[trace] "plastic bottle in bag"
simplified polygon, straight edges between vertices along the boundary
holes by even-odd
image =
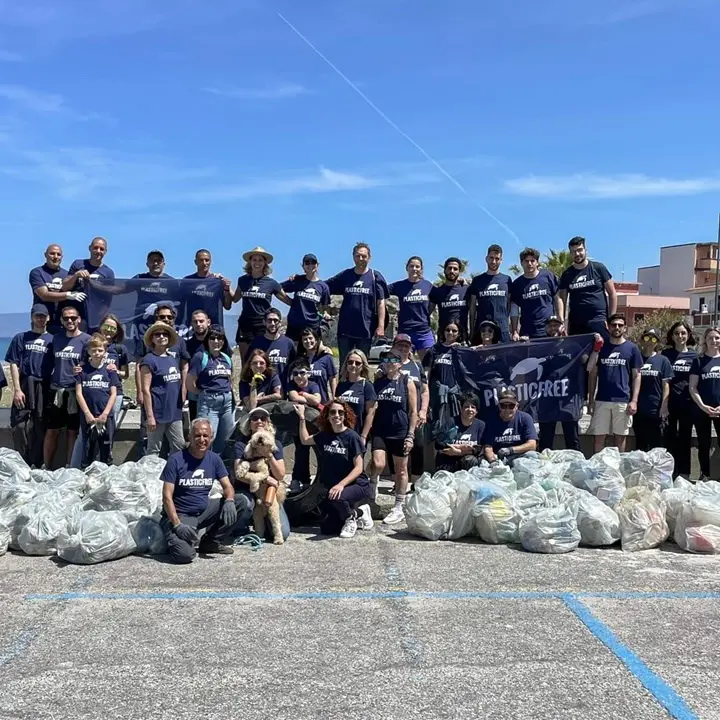
[[[696,494],[683,502],[676,519],[674,538],[679,547],[689,552],[698,553],[720,553],[720,496]]]
[[[576,519],[576,508],[568,501],[554,507],[543,508],[533,512],[522,519],[519,526],[519,536],[523,548],[531,552],[556,554],[570,552],[578,548],[581,538]]]
[[[659,492],[644,486],[638,486],[628,489],[616,509],[620,521],[622,550],[627,551],[635,551],[651,549],[660,546],[668,537],[669,531],[666,519],[666,507]]]

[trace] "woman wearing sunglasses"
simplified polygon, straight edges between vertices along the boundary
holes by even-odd
[[[302,331],[300,344],[298,350],[298,357],[306,359],[310,367],[312,378],[319,386],[321,397],[323,403],[334,397],[337,385],[337,372],[332,351],[323,344],[320,328],[307,328]]]
[[[478,326],[471,339],[471,346],[476,347],[487,347],[501,343],[502,333],[500,328],[493,320],[483,320]]]
[[[123,402],[123,393],[122,380],[129,378],[129,355],[124,344],[125,336],[122,324],[114,314],[108,314],[101,320],[99,330],[108,343],[105,360],[105,364],[109,370],[116,373],[120,381],[117,391],[113,415],[117,423]]]
[[[162,322],[155,322],[145,333],[144,342],[149,351],[142,359],[140,367],[141,386],[144,400],[148,436],[147,443],[147,454],[159,455],[163,440],[166,436],[171,454],[186,447],[182,422],[182,390],[183,382],[179,358],[169,354],[168,349],[179,341],[175,328]]]
[[[685,321],[678,321],[672,325],[668,331],[666,342],[668,346],[663,352],[672,365],[673,376],[670,380],[670,394],[668,406],[669,414],[666,429],[666,445],[675,459],[675,475],[689,478],[691,470],[691,457],[692,431],[697,414],[695,405],[689,393],[689,376],[692,365],[697,356],[696,341],[691,328]]]
[[[231,353],[224,329],[221,325],[212,325],[204,338],[202,347],[191,360],[186,382],[188,393],[197,394],[197,417],[209,419],[213,432],[213,450],[217,453],[222,453],[233,429],[235,412],[232,388],[232,362]]]
[[[296,405],[322,409],[321,402],[321,393],[318,385],[311,377],[310,367],[305,359],[295,360],[290,369],[290,379],[288,387],[288,400]],[[295,440],[295,454],[290,491],[294,493],[302,490],[303,486],[311,484],[310,469],[310,447],[302,443],[299,435]]]
[[[667,418],[670,389],[669,382],[673,375],[672,367],[669,360],[660,353],[660,333],[654,329],[648,329],[642,335],[638,345],[644,360],[639,372],[641,380],[637,410],[633,423],[636,449],[646,451],[663,445],[663,423]]]
[[[359,433],[364,444],[366,444],[372,427],[377,401],[375,389],[370,379],[370,366],[364,353],[360,350],[352,350],[346,357],[340,371],[340,381],[336,390],[336,398],[352,407],[356,420],[354,430]]]
[[[372,483],[376,491],[379,476],[386,464],[389,454],[394,463],[395,485],[395,505],[383,522],[388,525],[399,523],[404,520],[403,506],[408,486],[408,457],[414,445],[417,420],[417,394],[416,385],[402,372],[402,357],[399,350],[395,346],[384,356],[378,376],[374,382],[374,387],[377,397],[377,406],[372,427],[372,456],[371,467]]]
[[[324,408],[317,422],[321,431],[311,436],[308,431],[305,420],[305,405],[299,404],[295,406],[300,419],[300,439],[304,446],[315,446],[320,461],[318,473],[315,482],[328,489],[327,499],[323,506],[323,518],[321,522],[321,533],[328,535],[339,534],[341,538],[352,538],[359,527],[364,530],[372,529],[373,523],[368,503],[372,495],[372,489],[367,475],[364,470],[364,459],[365,447],[359,435],[353,430],[356,420],[352,409],[344,403],[334,399]]]
[[[696,424],[698,448],[698,457],[701,473],[699,480],[704,481],[710,479],[710,464],[711,430],[714,425],[717,437],[720,437],[720,329],[710,328],[704,333],[704,346],[703,353],[695,359],[690,371],[689,384],[690,395],[697,405],[696,416]]]
[[[319,330],[323,319],[330,319],[327,310],[330,306],[331,298],[328,285],[319,278],[318,272],[319,264],[316,255],[309,253],[302,258],[303,274],[295,275],[280,285],[285,293],[293,295],[288,313],[286,335],[296,343],[300,343],[303,330],[310,328]]]
[[[506,389],[500,392],[498,398],[498,410],[497,414],[488,418],[482,440],[484,447],[485,458],[491,463],[503,461],[510,466],[514,460],[528,452],[536,450],[538,437],[532,417],[527,413],[519,410],[518,399],[513,391]]]

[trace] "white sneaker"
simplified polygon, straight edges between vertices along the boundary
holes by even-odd
[[[405,519],[403,510],[401,506],[394,506],[393,508],[383,520],[383,523],[387,525],[397,524],[403,522]]]
[[[357,507],[357,520],[359,529],[364,530],[371,530],[375,526],[372,518],[370,506],[366,504]]]
[[[358,527],[356,519],[354,515],[347,518],[341,531],[339,537],[344,538],[351,538],[355,536]]]

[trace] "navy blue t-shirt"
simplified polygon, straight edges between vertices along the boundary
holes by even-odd
[[[645,359],[640,369],[641,385],[638,400],[638,413],[645,415],[655,416],[659,415],[662,399],[664,385],[673,375],[672,367],[668,359],[664,355],[657,354]]]
[[[241,293],[242,307],[238,322],[242,329],[258,329],[264,327],[264,316],[271,307],[273,297],[280,292],[281,286],[274,278],[267,276],[260,278],[254,278],[249,273],[238,278],[237,288]]]
[[[198,338],[194,333],[184,338],[187,353],[191,359],[193,358],[196,353],[204,348],[204,338]]]
[[[427,375],[423,366],[414,360],[411,359],[401,365],[401,372],[414,382],[416,390],[417,411],[419,412],[422,408],[422,390],[424,385],[427,385]]]
[[[47,264],[31,269],[29,276],[29,281],[33,294],[33,304],[42,304],[47,308],[49,315],[48,330],[55,331],[61,329],[60,311],[66,305],[66,301],[52,302],[46,302],[40,299],[36,292],[38,288],[43,287],[52,292],[62,292],[62,282],[68,275],[68,271],[62,268],[51,269]]]
[[[240,460],[246,460],[251,458],[246,457],[245,452],[247,444],[250,440],[250,436],[241,434],[235,443],[234,448],[234,458]],[[277,460],[280,461],[284,459],[282,445],[276,442],[275,449],[272,456]]]
[[[298,275],[293,279],[285,281],[280,285],[286,293],[293,293],[292,303],[288,312],[287,321],[288,327],[300,330],[307,328],[315,328],[319,326],[321,321],[318,307],[330,305],[330,292],[326,282],[319,280],[312,281],[303,275]]]
[[[488,320],[494,321],[501,329],[507,330],[509,326],[509,303],[512,281],[510,277],[502,273],[492,274],[486,272],[474,277],[469,287],[468,294],[476,298],[476,318],[474,332],[482,321]]]
[[[486,425],[484,421],[476,417],[469,426],[463,424],[460,417],[457,417],[453,428],[451,428],[448,434],[448,444],[476,446],[481,446]],[[436,465],[440,465],[457,459],[457,457],[446,455],[440,452],[436,453]],[[436,449],[439,451],[442,447],[436,443]]]
[[[196,282],[183,284],[185,300],[183,306],[183,316],[189,319],[196,310],[204,310],[213,324],[222,324],[222,314],[221,305],[224,294],[222,280],[211,273],[207,276],[200,276],[197,272],[186,276],[184,280],[192,280]]]
[[[450,285],[444,284],[442,285],[433,287],[430,293],[430,300],[438,309],[438,327],[439,331],[452,320],[458,322],[461,330],[467,326],[467,301],[468,285]]]
[[[168,303],[168,295],[172,296],[175,285],[173,277],[165,273],[156,276],[148,272],[143,272],[133,276],[132,280],[141,280],[149,282],[139,282],[131,284],[136,293],[136,304],[135,315],[141,317],[148,325],[153,323],[153,314],[157,304],[164,301]],[[171,301],[176,310],[180,303]]]
[[[141,367],[147,367],[151,374],[151,384],[150,388],[152,403],[152,411],[157,424],[176,422],[182,419],[182,378],[179,360],[169,355],[158,355],[150,353],[142,359]]]
[[[348,404],[353,410],[356,416],[356,424],[354,429],[360,434],[362,431],[367,407],[368,403],[376,403],[377,397],[374,386],[369,380],[362,379],[354,382],[348,380],[340,382],[337,387],[336,395],[336,399]]]
[[[689,394],[689,378],[691,369],[694,361],[698,356],[697,350],[689,349],[683,352],[679,352],[673,348],[666,348],[662,354],[670,361],[673,371],[673,376],[670,381],[670,391],[669,406],[672,411],[685,409],[690,406],[692,401]]]
[[[6,352],[5,361],[17,365],[21,377],[29,377],[49,381],[52,371],[52,356],[49,351],[53,338],[51,334],[46,332],[41,334],[30,331],[25,331],[14,336]]]
[[[697,390],[704,404],[713,407],[720,407],[720,357],[710,357],[705,355],[701,355],[694,360],[689,374],[698,376]]]
[[[569,302],[568,320],[570,326],[585,325],[592,322],[606,320],[608,315],[607,298],[605,292],[605,285],[612,277],[605,265],[596,261],[588,261],[587,268],[577,269],[571,264],[562,274],[559,283],[559,289],[567,291]]]
[[[337,375],[337,371],[332,354],[327,353],[310,361],[312,379],[319,385],[322,401],[325,404],[329,398],[329,380]]]
[[[195,458],[187,448],[170,455],[161,475],[161,481],[174,485],[173,500],[177,514],[197,517],[207,509],[209,494],[214,481],[228,477],[228,473],[219,455],[209,450],[202,459]]]
[[[557,277],[550,271],[541,268],[536,278],[527,278],[523,275],[516,278],[512,283],[510,293],[512,302],[520,308],[520,335],[532,338],[546,337],[546,321],[554,313],[554,298],[558,289]]]
[[[374,381],[374,387],[377,397],[377,405],[373,423],[373,434],[382,438],[393,439],[403,439],[407,437],[409,425],[408,378],[402,374],[397,379],[391,380],[383,375]]]
[[[56,334],[53,338],[50,349],[53,365],[51,385],[56,388],[75,388],[75,378],[74,367],[80,365],[85,355],[85,348],[90,339],[89,334],[81,333],[75,337],[68,337],[64,332]]]
[[[496,453],[502,448],[508,448],[518,446],[530,440],[537,440],[538,436],[531,415],[522,411],[517,411],[513,419],[509,421],[504,421],[500,418],[499,413],[495,413],[488,417],[482,437],[482,443],[486,446],[491,446]]]
[[[599,354],[597,366],[597,386],[596,401],[623,403],[629,402],[631,397],[631,378],[633,369],[639,370],[643,364],[642,356],[638,347],[632,342],[627,340],[621,344],[605,343]]]
[[[115,274],[113,270],[104,264],[98,267],[92,264],[89,259],[76,259],[71,265],[68,271],[69,276],[80,270],[86,270],[90,275],[89,280],[82,278],[77,281],[73,289],[87,294],[92,280],[106,279],[115,280]],[[95,285],[93,289],[93,299],[95,303],[95,317],[102,317],[106,314],[110,307],[112,296]],[[66,304],[75,308],[84,319],[88,318],[87,298],[82,304],[75,301],[68,301]]]
[[[387,284],[382,274],[369,268],[363,275],[358,275],[353,268],[349,268],[334,276],[327,281],[330,293],[336,295],[342,295],[343,299],[339,314],[337,335],[358,339],[371,339],[373,332],[373,319],[376,313],[377,300],[388,299],[388,289]]]
[[[388,288],[389,296],[397,296],[399,301],[398,322],[398,332],[405,333],[430,331],[430,294],[434,286],[427,280],[422,278],[415,282],[406,279],[392,283]]]
[[[120,382],[116,373],[108,370],[103,364],[99,368],[95,368],[88,362],[83,365],[82,371],[75,376],[76,385],[81,385],[83,397],[91,414],[96,418],[104,412],[110,397],[110,387],[118,387]]]
[[[196,384],[199,391],[209,393],[226,393],[231,391],[232,365],[231,359],[222,353],[215,357],[203,350],[196,353],[192,358],[189,366],[188,373],[196,378]]]
[[[277,373],[284,391],[287,391],[288,379],[288,367],[296,358],[296,352],[294,343],[285,335],[281,335],[272,341],[263,335],[254,338],[249,346],[248,352],[245,358],[249,357],[253,350],[258,349],[265,351],[268,356],[270,363]]]
[[[5,375],[4,370],[1,364],[0,365],[0,389],[7,387],[8,383]]]
[[[428,374],[429,383],[438,383],[452,388],[456,383],[452,359],[452,347],[444,345],[443,343],[437,343],[425,356],[423,360],[423,365]]]
[[[288,394],[290,391],[303,392],[314,395],[321,395],[320,387],[317,383],[310,379],[307,384],[303,389],[299,387],[294,380],[290,380],[288,386]]]
[[[183,362],[189,362],[191,358],[187,348],[186,342],[184,338],[178,338],[178,341],[169,347],[167,351],[168,355],[177,359]],[[135,358],[137,362],[141,362],[142,358],[153,352],[144,345],[143,338],[139,338],[138,351]]]
[[[359,456],[364,457],[365,447],[358,433],[351,429],[347,429],[340,433],[326,432],[320,432],[312,436],[320,459],[317,480],[323,487],[332,487],[342,480],[353,470],[355,459]],[[360,485],[366,485],[370,482],[364,471],[354,482]]]
[[[282,388],[280,379],[276,373],[273,373],[270,377],[266,377],[257,387],[258,397],[274,394],[278,390]],[[239,393],[241,400],[250,397],[251,386],[249,382],[245,381],[240,381],[239,386]]]

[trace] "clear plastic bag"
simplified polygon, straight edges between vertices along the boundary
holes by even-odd
[[[486,482],[476,487],[474,494],[472,512],[477,533],[484,542],[492,544],[514,544],[519,542],[518,530],[519,516],[513,504],[512,496],[493,483]]]
[[[0,448],[0,487],[8,480],[12,480],[16,482],[29,482],[31,479],[31,473],[30,468],[18,452],[8,448]]]
[[[122,513],[114,511],[104,512],[89,510],[71,514],[67,521],[66,525],[57,538],[57,554],[65,561],[76,564],[93,564],[124,557],[134,552],[136,547],[126,519]]]
[[[438,492],[432,489],[416,489],[415,493],[408,496],[404,504],[404,512],[408,530],[412,534],[431,540],[438,540],[446,538],[450,529],[453,510],[453,506],[450,501],[448,492]]]
[[[512,469],[508,466],[503,464],[496,464],[490,467],[490,471],[486,479],[500,486],[507,492],[511,494],[517,492],[517,485],[514,478]]]
[[[574,486],[588,491],[607,505],[614,508],[622,498],[626,489],[624,478],[619,470],[620,456],[616,448],[605,448],[590,459],[573,462],[569,467],[567,477]],[[616,452],[605,452],[613,449]]]
[[[662,490],[673,488],[674,459],[670,453],[663,448],[654,448],[647,452],[637,450],[621,454],[620,471],[626,481],[628,487],[635,486],[639,477],[643,478],[644,484]]]
[[[576,461],[585,459],[583,453],[579,451],[568,449],[552,450],[546,449],[541,454],[542,456],[547,458],[551,463],[558,464],[562,464],[567,463],[568,465]]]
[[[76,495],[80,498],[84,496],[87,490],[87,478],[84,472],[80,469],[68,468],[64,468],[52,472],[53,476],[49,483],[50,489],[66,493],[72,493]]]
[[[581,538],[581,544],[594,547],[614,545],[620,538],[620,522],[617,513],[611,508],[587,491],[578,489],[578,502],[577,523]]]
[[[546,465],[550,465],[549,459],[538,453],[530,452],[515,460],[513,464],[512,470],[517,489],[522,489],[527,487],[534,482],[534,478],[538,476],[542,472]]]
[[[457,493],[453,509],[450,529],[448,535],[450,540],[456,540],[475,533],[475,520],[473,513],[477,493],[482,488],[490,484],[486,481],[479,480],[466,472],[457,484]]]
[[[140,517],[153,515],[157,511],[158,500],[151,493],[146,483],[142,472],[138,473],[134,463],[126,463],[121,466],[109,467],[106,473],[100,476],[98,486],[89,493],[86,498],[86,508],[101,511],[119,511],[123,513],[128,521],[138,520]]]
[[[21,550],[28,555],[53,555],[56,551],[56,541],[61,532],[66,528],[69,516],[74,506],[79,506],[80,500],[75,494],[58,491],[51,491],[39,495],[36,499],[21,508],[12,531],[11,545]]]
[[[4,555],[9,547],[11,536],[11,531],[9,526],[0,519],[0,556]]]
[[[688,487],[678,486],[662,491],[661,496],[666,506],[666,520],[669,530],[669,537],[673,540],[676,526],[676,520],[684,503],[690,499],[695,494],[690,483],[687,483]]]
[[[580,542],[581,538],[576,519],[577,506],[570,502],[565,502],[554,507],[548,507],[540,509],[526,516],[520,521],[519,530],[520,541],[524,549],[531,552],[556,554],[570,552],[576,549]]]
[[[676,519],[674,538],[679,547],[689,552],[698,553],[720,553],[720,495],[696,495],[683,502]]]
[[[644,486],[637,486],[627,490],[624,496],[616,508],[620,521],[622,550],[627,551],[637,551],[651,549],[657,547],[669,537],[669,531],[666,519],[666,506],[659,492]]]
[[[167,553],[167,543],[163,532],[157,520],[151,517],[142,517],[139,520],[129,524],[130,530],[134,541],[137,548],[135,552],[139,554],[162,555]]]

